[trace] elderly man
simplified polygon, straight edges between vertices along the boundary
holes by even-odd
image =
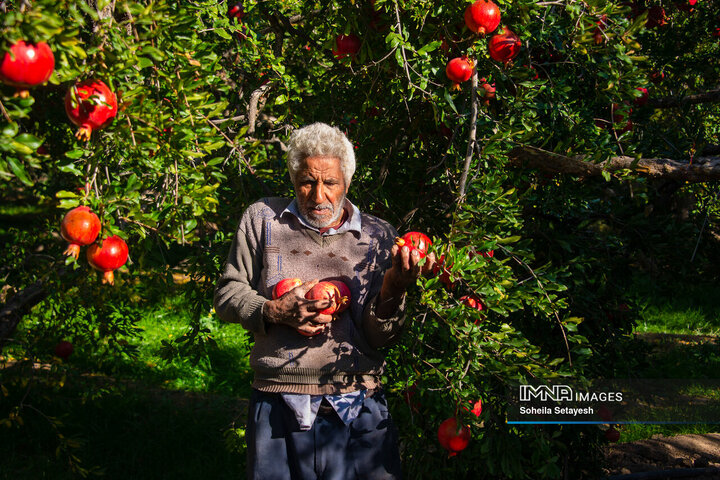
[[[387,222],[361,212],[345,197],[356,165],[352,145],[341,131],[326,124],[316,123],[295,131],[290,140],[287,164],[296,199],[266,198],[251,205],[243,214],[215,294],[215,310],[223,320],[240,323],[255,336],[249,363],[254,371],[246,436],[248,445],[248,479],[395,479],[401,476],[396,430],[390,419],[381,383],[384,364],[383,348],[396,341],[403,327],[405,290],[417,280],[421,270],[418,253],[394,244],[397,233]],[[318,280],[341,279],[351,290],[350,308],[335,317],[318,312],[330,306],[329,300],[305,300],[305,294]],[[279,298],[270,300],[274,284],[285,278],[300,278],[305,282]],[[425,267],[430,269],[434,256],[428,256]]]

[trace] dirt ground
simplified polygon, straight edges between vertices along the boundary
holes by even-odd
[[[617,475],[673,469],[705,469],[710,467],[717,468],[719,472],[709,475],[684,478],[711,479],[720,479],[720,433],[712,433],[703,435],[693,434],[668,437],[656,435],[651,438],[634,442],[613,444],[605,448],[606,465],[605,474],[610,475]]]

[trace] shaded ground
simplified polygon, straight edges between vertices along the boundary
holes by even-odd
[[[609,475],[625,474],[672,469],[704,468],[711,467],[720,468],[720,433],[700,435],[693,434],[668,437],[656,435],[649,439],[634,442],[614,444],[604,448],[607,461],[605,473]],[[705,479],[712,478],[720,478],[720,470],[718,475],[697,477]]]

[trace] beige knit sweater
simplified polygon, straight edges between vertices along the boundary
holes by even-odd
[[[361,214],[361,231],[348,231],[332,235],[323,235],[302,225],[293,214],[280,215],[292,200],[285,198],[264,198],[250,206],[244,213],[233,241],[223,274],[217,284],[214,301],[216,312],[225,321],[238,322],[254,334],[254,343],[249,360],[255,374],[253,387],[263,391],[314,394],[343,393],[365,388],[379,388],[384,366],[384,355],[381,349],[399,338],[404,320],[404,302],[393,317],[382,320],[373,314],[385,270],[391,266],[390,251],[397,233],[387,222],[367,214]],[[314,279],[340,279],[349,286],[352,294],[351,306],[336,319],[324,333],[311,337],[302,336],[293,327],[265,322],[261,312],[263,303],[269,299],[274,285],[282,279],[296,277],[306,281]]]

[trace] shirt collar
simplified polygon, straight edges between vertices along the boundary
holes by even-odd
[[[345,201],[344,207],[348,212],[348,219],[337,229],[332,228],[326,231],[323,235],[331,235],[343,233],[349,231],[353,231],[361,233],[361,217],[359,209],[346,198]],[[300,214],[297,203],[297,199],[293,199],[293,201],[281,212],[280,217],[282,217],[289,214],[297,218],[302,225],[319,233],[319,229],[307,223],[303,216]]]

